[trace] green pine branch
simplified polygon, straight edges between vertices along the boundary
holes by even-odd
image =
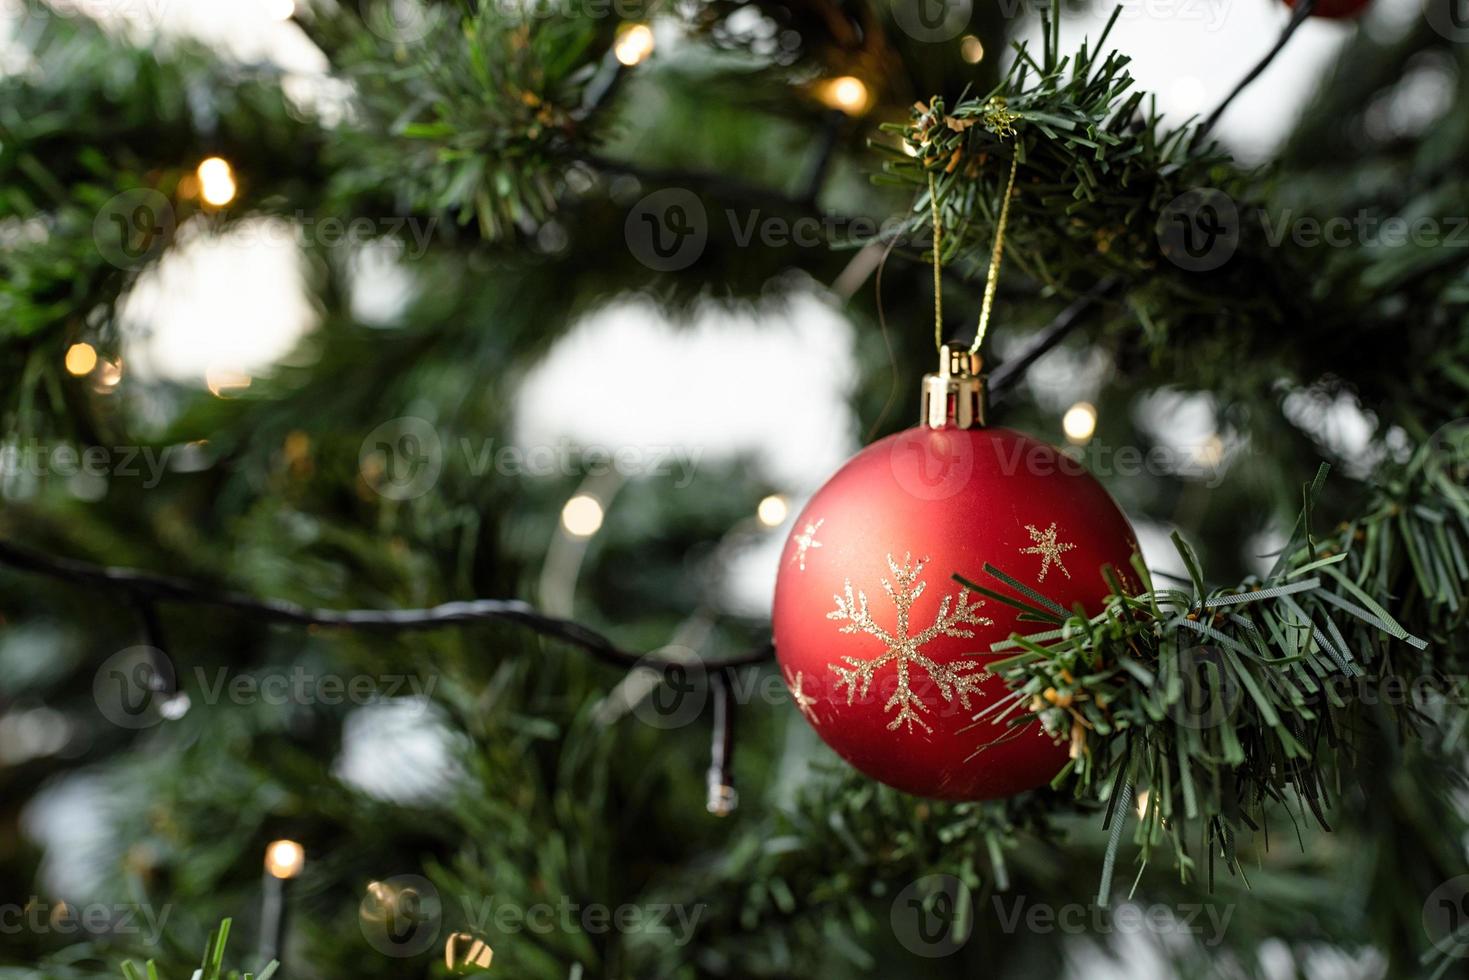
[[[1443,746],[1463,738],[1462,703],[1465,648],[1457,637],[1469,612],[1469,501],[1469,444],[1461,431],[1422,449],[1381,489],[1365,514],[1322,539],[1311,533],[1311,509],[1326,470],[1306,489],[1303,518],[1270,574],[1229,588],[1209,586],[1189,545],[1174,535],[1191,580],[1186,588],[1157,587],[1139,560],[1135,569],[1146,589],[1134,595],[1109,571],[1112,594],[1102,612],[1090,617],[1001,591],[1012,584],[1000,570],[986,566],[995,588],[956,576],[968,588],[1021,607],[1051,628],[997,643],[994,651],[1014,654],[988,668],[1005,677],[1013,692],[977,717],[1040,725],[1072,740],[1073,759],[1052,785],[1070,788],[1077,799],[1106,805],[1108,823],[1133,819],[1117,805],[1146,792],[1146,804],[1132,833],[1142,865],[1165,843],[1186,878],[1218,857],[1231,872],[1243,873],[1238,840],[1266,826],[1267,810],[1280,806],[1298,826],[1313,822],[1329,830],[1329,812],[1366,742],[1401,737]]]
[[[257,974],[232,970],[225,971],[223,959],[233,920],[226,918],[210,936],[199,969],[193,973],[193,980],[270,980],[279,968],[279,963],[273,960]],[[122,966],[123,980],[162,980],[156,961],[150,959],[142,968],[132,961],[125,961]]]
[[[1211,142],[1191,149],[1194,124],[1168,125],[1128,73],[1128,57],[1105,48],[1109,28],[1071,54],[1062,54],[1054,10],[1037,53],[1020,44],[1009,76],[990,91],[915,104],[907,122],[883,125],[904,147],[873,145],[885,159],[878,182],[909,188],[914,198],[906,229],[910,241],[931,242],[931,180],[942,223],[941,261],[978,282],[986,278],[1012,158],[1019,159],[1005,239],[1002,286],[1027,279],[1043,293],[1077,297],[1105,279],[1115,284],[1088,331],[1094,341],[1114,348],[1117,364],[1244,400],[1280,380],[1354,388],[1366,404],[1423,437],[1464,398],[1467,350],[1463,335],[1469,266],[1459,211],[1464,182],[1444,161],[1469,153],[1469,133],[1462,126],[1443,126],[1431,138],[1432,152],[1407,158],[1397,146],[1352,145],[1352,167],[1363,179],[1343,179],[1342,149],[1333,154],[1329,173],[1240,166]],[[1450,60],[1463,72],[1469,65],[1464,48],[1423,27],[1400,43],[1360,38],[1341,63],[1399,64],[1410,56]],[[1237,235],[1215,262],[1193,263],[1167,230],[1199,202],[1227,202],[1215,222]],[[1386,246],[1373,231],[1388,219],[1434,221],[1438,239]],[[1333,132],[1354,134],[1369,123],[1370,99],[1334,104]],[[1300,234],[1327,221],[1349,222],[1347,239],[1330,245]],[[996,314],[1007,315],[1003,292]]]

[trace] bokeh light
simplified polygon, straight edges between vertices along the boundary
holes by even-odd
[[[604,517],[604,510],[601,503],[595,498],[587,494],[579,494],[569,499],[562,509],[561,518],[562,524],[566,532],[575,537],[591,537],[601,528]]]
[[[850,115],[856,115],[865,111],[869,104],[870,96],[867,85],[861,80],[853,76],[842,76],[829,80],[818,88],[818,96],[826,105]]]
[[[265,867],[268,874],[277,879],[287,880],[297,877],[304,868],[305,852],[301,844],[292,840],[283,839],[272,842],[267,848],[265,854]]]
[[[772,494],[762,499],[757,508],[757,518],[764,526],[772,528],[777,527],[784,523],[789,513],[789,506],[785,497],[778,494]]]
[[[1090,440],[1095,432],[1097,421],[1097,410],[1091,403],[1082,401],[1072,405],[1063,416],[1062,423],[1063,430],[1068,440],[1075,444],[1083,444]]]
[[[200,196],[206,204],[216,207],[226,206],[236,197],[237,186],[231,165],[221,157],[209,157],[198,165],[196,172],[200,187]]]
[[[94,348],[88,343],[82,342],[71,345],[65,353],[64,362],[65,369],[71,374],[79,377],[89,374],[97,364],[98,357]]]
[[[636,24],[623,29],[615,44],[614,54],[618,61],[625,66],[631,67],[639,64],[652,54],[655,46],[655,39],[651,28],[644,24]]]

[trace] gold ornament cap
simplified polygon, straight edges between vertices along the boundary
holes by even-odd
[[[984,427],[985,423],[985,380],[981,372],[983,358],[964,347],[944,344],[940,349],[939,372],[925,375],[922,384],[920,424],[931,428],[952,427],[964,429]]]

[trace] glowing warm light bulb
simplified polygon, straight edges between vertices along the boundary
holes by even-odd
[[[114,388],[121,382],[123,375],[123,366],[120,360],[102,360],[97,370],[96,382],[103,388]]]
[[[603,524],[604,510],[598,499],[586,494],[579,494],[569,499],[562,509],[561,518],[563,527],[567,533],[575,537],[586,538],[596,534]]]
[[[487,969],[491,966],[493,959],[493,950],[481,939],[468,932],[452,933],[445,944],[445,962],[450,969],[460,973],[471,968]]]
[[[1091,403],[1082,401],[1075,404],[1068,409],[1063,417],[1062,424],[1063,430],[1068,440],[1075,444],[1083,444],[1090,440],[1096,430],[1097,410]]]
[[[625,66],[632,67],[642,62],[653,52],[655,45],[654,35],[650,27],[644,24],[635,24],[624,29],[615,43],[614,54],[618,61]]]
[[[977,36],[967,35],[962,38],[960,50],[962,58],[969,64],[977,64],[983,59],[985,52],[982,42]]]
[[[866,109],[869,99],[868,87],[861,80],[853,76],[842,76],[831,80],[827,83],[821,97],[825,103],[850,115],[858,114]]]
[[[296,841],[283,839],[272,842],[267,848],[265,854],[265,869],[272,877],[283,880],[289,880],[299,875],[304,868],[305,856],[304,848]]]
[[[79,377],[89,374],[97,364],[98,358],[96,351],[89,343],[81,342],[70,346],[64,355],[64,367],[71,374]]]
[[[1150,791],[1145,789],[1138,793],[1136,799],[1136,811],[1140,819],[1145,818],[1147,811],[1150,798]]]
[[[222,367],[209,367],[205,373],[205,384],[216,397],[226,397],[229,392],[242,390],[248,388],[252,382],[251,376],[240,371]]]
[[[762,525],[773,528],[783,524],[789,512],[789,507],[785,498],[777,493],[765,497],[759,503],[757,509],[757,518]]]
[[[295,14],[295,5],[294,0],[263,0],[265,10],[268,16],[274,20],[281,21],[289,20]]]
[[[200,186],[200,194],[205,203],[215,207],[222,207],[230,203],[236,196],[237,186],[230,163],[219,157],[210,157],[200,163],[196,171]]]
[[[1219,465],[1224,457],[1224,444],[1221,438],[1216,434],[1211,434],[1204,442],[1193,448],[1193,454],[1196,460],[1204,466],[1213,467]]]

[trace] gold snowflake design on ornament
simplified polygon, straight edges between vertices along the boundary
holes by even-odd
[[[795,703],[802,714],[806,716],[813,725],[820,725],[813,709],[817,699],[803,690],[804,684],[803,672],[796,671],[793,677],[788,668],[785,673],[785,678]]]
[[[845,622],[840,633],[870,635],[881,641],[887,649],[875,659],[865,660],[850,655],[841,658],[845,666],[830,664],[838,677],[836,691],[847,686],[847,704],[852,705],[854,696],[867,696],[876,670],[892,662],[897,672],[897,689],[884,706],[884,712],[897,711],[887,730],[896,730],[904,724],[911,733],[915,724],[930,732],[932,728],[919,715],[931,710],[910,688],[910,668],[917,667],[928,673],[946,702],[957,698],[964,708],[970,708],[969,695],[977,692],[982,679],[987,676],[979,662],[962,661],[942,666],[920,651],[924,645],[941,636],[969,638],[974,635],[967,625],[992,625],[993,621],[977,612],[983,600],[971,605],[968,592],[961,589],[956,596],[943,596],[934,622],[921,632],[910,635],[910,611],[927,586],[919,579],[927,558],[914,563],[907,553],[900,567],[889,553],[886,559],[894,580],[882,578],[882,586],[896,608],[896,625],[891,634],[872,620],[865,592],[854,592],[850,579],[845,582],[845,595],[835,595],[836,609],[826,615],[828,619]]]
[[[1073,543],[1057,542],[1057,524],[1053,521],[1045,532],[1040,531],[1033,525],[1026,524],[1025,528],[1036,545],[1032,547],[1019,549],[1021,554],[1042,555],[1042,566],[1036,579],[1043,582],[1052,563],[1069,579],[1071,575],[1062,562],[1061,555],[1078,547]]]
[[[809,550],[822,548],[822,543],[816,540],[816,534],[820,527],[824,523],[824,519],[819,519],[814,523],[807,523],[801,533],[792,537],[795,548],[790,560],[798,562],[799,571],[805,572],[807,554]]]

